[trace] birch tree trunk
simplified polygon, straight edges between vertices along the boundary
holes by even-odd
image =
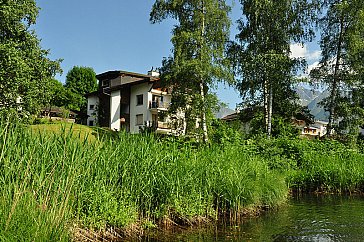
[[[201,103],[202,107],[201,112],[201,118],[203,135],[203,139],[205,143],[207,143],[209,139],[208,138],[207,121],[206,118],[205,91],[204,89],[205,83],[203,79],[204,77],[204,75],[200,75],[201,78],[200,83],[200,87]],[[202,0],[202,25],[201,34],[202,40],[201,38],[202,44],[201,42],[201,47],[200,51],[203,50],[204,46],[205,30],[205,9],[204,0]],[[200,53],[200,61],[201,61],[200,65],[202,65],[203,60],[202,55],[202,53]]]
[[[268,109],[268,118],[267,131],[267,135],[269,139],[271,137],[272,127],[272,118],[273,102],[273,91],[272,84],[269,85],[269,86]]]
[[[327,134],[326,134],[329,138],[332,134],[333,126],[333,124],[335,121],[335,117],[336,115],[335,110],[336,102],[336,98],[338,94],[338,86],[340,81],[339,74],[340,65],[343,39],[344,21],[343,16],[341,13],[340,24],[340,32],[337,47],[336,59],[335,64],[333,76],[333,80],[331,93],[330,108],[329,112],[330,112],[329,118],[329,122],[327,128]]]
[[[264,95],[264,123],[265,131],[268,135],[268,129],[269,117],[269,113],[268,96],[268,82],[265,78],[264,83]]]

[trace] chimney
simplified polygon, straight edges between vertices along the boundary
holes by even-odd
[[[148,74],[149,76],[158,77],[160,76],[159,70],[157,67],[155,70],[153,66],[152,68],[149,72],[148,70]]]

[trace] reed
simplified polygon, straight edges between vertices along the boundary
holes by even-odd
[[[154,222],[168,218],[180,223],[193,223],[195,218],[216,218],[223,213],[236,214],[248,207],[259,206],[274,206],[284,201],[288,193],[288,189],[281,171],[272,170],[266,161],[246,152],[244,146],[229,146],[213,145],[209,147],[195,147],[189,144],[159,140],[155,137],[146,135],[130,135],[122,132],[115,138],[105,135],[97,141],[89,142],[86,136],[77,135],[77,131],[71,132],[64,127],[61,132],[51,133],[35,132],[25,126],[2,123],[0,137],[0,186],[4,189],[0,190],[0,240],[11,241],[16,239],[42,241],[68,241],[70,228],[76,225],[102,230],[109,226],[122,228],[141,221]]]

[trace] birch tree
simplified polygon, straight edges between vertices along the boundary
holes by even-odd
[[[237,88],[244,99],[249,101],[255,105],[264,105],[264,122],[266,134],[270,137],[272,130],[272,117],[274,110],[284,103],[286,107],[293,103],[295,96],[293,89],[294,77],[298,70],[304,67],[305,63],[303,59],[296,58],[290,58],[290,45],[294,42],[302,42],[306,40],[310,40],[314,34],[311,27],[311,24],[315,17],[315,3],[308,0],[240,0],[243,15],[238,24],[238,28],[239,32],[236,37],[236,42],[231,44],[229,52],[231,60],[235,60],[235,69],[236,73],[239,77]]]
[[[172,53],[170,57],[164,59],[161,71],[161,78],[166,85],[173,87],[174,93],[172,102],[177,106],[184,109],[187,116],[192,115],[192,117],[187,117],[193,124],[194,116],[191,114],[198,113],[202,130],[204,142],[208,142],[208,126],[206,114],[208,107],[207,96],[210,88],[220,81],[226,81],[231,82],[233,78],[229,68],[229,62],[224,58],[225,46],[229,37],[229,33],[230,21],[228,15],[230,8],[224,0],[156,0],[153,6],[150,16],[151,23],[158,23],[168,18],[176,19],[177,23],[172,30],[173,35],[171,40],[173,45]]]
[[[350,129],[356,125],[355,132],[358,133],[358,122],[353,126],[353,121],[364,114],[357,105],[359,101],[358,96],[358,91],[363,89],[360,75],[361,69],[363,45],[362,43],[363,33],[362,21],[364,3],[360,0],[327,0],[323,2],[323,8],[326,10],[324,15],[320,18],[319,23],[321,34],[320,44],[322,52],[322,57],[318,67],[311,71],[310,76],[314,81],[323,83],[323,85],[329,89],[330,93],[329,97],[323,103],[325,108],[329,113],[329,122],[327,128],[327,136],[331,136],[334,128],[343,130]],[[340,126],[340,120],[342,121]]]

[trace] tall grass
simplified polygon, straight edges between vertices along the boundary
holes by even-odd
[[[59,132],[50,133],[20,125],[2,122],[0,128],[0,241],[69,241],[71,228],[77,226],[102,230],[108,227],[123,228],[136,223],[148,226],[164,219],[170,219],[177,223],[193,223],[196,218],[217,218],[222,214],[236,215],[246,208],[261,206],[274,206],[286,200],[289,188],[304,191],[352,191],[364,189],[364,155],[359,150],[349,149],[338,142],[323,142],[292,139],[252,139],[229,144],[196,147],[190,144],[177,141],[160,140],[152,136],[121,133],[108,136],[104,131],[94,134],[91,141],[77,129],[70,133],[69,126],[63,126]]]
[[[85,139],[75,137],[71,132],[65,131],[54,134],[35,132],[24,126],[1,123],[0,128],[0,221],[0,241],[66,241],[70,239],[69,231],[73,225],[102,229],[108,226],[123,227],[142,221],[157,221],[167,217],[178,222],[191,222],[196,216],[213,218],[224,212],[235,213],[252,206],[274,206],[285,200],[288,190],[284,181],[285,177],[281,171],[270,169],[268,162],[247,152],[243,146],[231,146],[193,147],[184,143],[160,141],[152,136],[131,135],[123,133],[113,139],[106,136],[100,141],[90,142]]]
[[[325,142],[311,142],[307,143],[301,149],[302,156],[299,168],[292,172],[287,179],[293,189],[300,191],[333,192],[350,192],[364,192],[364,154],[357,149],[352,149],[338,142],[332,141],[327,141]]]
[[[281,170],[285,175],[288,186],[293,190],[303,192],[349,192],[364,191],[364,155],[360,146],[354,149],[337,141],[329,140],[324,141],[283,138],[267,140],[259,139],[249,140],[245,142],[244,146],[247,152],[256,157],[260,157],[268,162],[270,168],[276,170]]]

